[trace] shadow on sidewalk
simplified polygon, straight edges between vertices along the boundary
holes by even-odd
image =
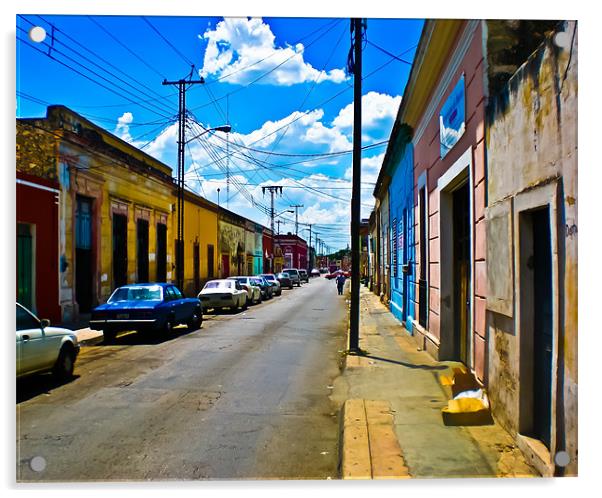
[[[433,365],[416,364],[395,360],[385,358],[368,354],[367,353],[364,357],[376,360],[399,365],[409,368],[414,369],[431,370],[435,370],[439,371],[448,369],[447,367],[442,365],[436,366],[438,365],[432,366]]]

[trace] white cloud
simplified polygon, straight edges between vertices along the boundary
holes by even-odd
[[[302,159],[263,155],[240,150],[232,156],[229,209],[268,227],[269,218],[264,211],[253,205],[237,190],[236,181],[247,185],[246,189],[257,203],[269,207],[269,197],[262,194],[261,185],[277,184],[285,186],[286,197],[277,199],[276,208],[278,212],[286,210],[291,203],[305,205],[299,212],[299,221],[303,223],[332,224],[337,230],[325,230],[321,238],[334,247],[345,247],[350,215],[351,181],[352,176],[351,155],[336,156],[292,166],[298,171],[270,167],[269,173],[239,158],[241,153],[251,154],[259,160],[264,159],[274,163],[287,163]],[[351,106],[345,106],[331,124],[325,122],[323,109],[317,109],[307,113],[295,112],[280,119],[266,121],[258,128],[246,134],[230,132],[230,141],[254,148],[270,151],[288,124],[287,133],[278,143],[275,152],[307,154],[349,150],[352,146],[348,112]],[[220,205],[226,207],[225,159],[218,165],[200,142],[208,142],[223,149],[215,152],[221,157],[225,157],[224,134],[205,134],[200,140],[193,140],[187,148],[187,186],[209,200],[217,203],[217,188],[220,188]],[[364,96],[365,110],[364,119],[370,135],[380,134],[388,138],[400,98],[371,92],[370,97]],[[370,183],[376,181],[385,154],[380,149],[365,153],[362,159],[362,218],[368,217],[374,202]],[[161,135],[143,150],[169,164],[174,164],[176,155],[177,123],[166,127]],[[281,225],[281,232],[294,231],[294,222]],[[300,188],[298,182],[319,189],[322,193]],[[125,112],[120,124],[126,126],[132,123]],[[286,213],[280,219],[294,219],[294,214]],[[346,181],[331,181],[331,176]],[[237,149],[231,145],[231,154]]]
[[[115,130],[115,134],[124,140],[131,143],[133,140],[129,130],[129,126],[133,121],[133,114],[130,112],[124,112],[118,119],[117,124]]]
[[[388,139],[401,102],[401,96],[393,96],[372,91],[362,96],[362,122],[363,140],[378,139]],[[340,111],[331,124],[343,133],[352,134],[354,114],[353,102],[352,102],[340,110]]]
[[[257,83],[289,86],[297,83],[330,81],[336,83],[344,82],[348,78],[342,69],[333,69],[329,71],[318,70],[304,60],[304,44],[276,46],[275,37],[269,25],[259,18],[225,18],[212,29],[208,29],[200,38],[208,41],[204,57],[203,68],[198,72],[202,76],[226,77],[229,83],[245,84],[255,80],[265,74]]]

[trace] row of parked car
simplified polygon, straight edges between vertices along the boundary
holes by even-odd
[[[206,283],[198,296],[204,309],[212,309],[216,310],[226,308],[236,310],[247,309],[248,305],[252,305],[271,299],[275,296],[280,296],[283,288],[292,289],[294,285],[300,286],[303,281],[308,282],[309,278],[306,270],[292,269],[286,269],[277,274],[262,274],[255,276],[236,276],[225,279],[212,280]]]
[[[292,289],[294,285],[300,286],[301,282],[309,280],[306,270],[287,269],[279,274],[264,274],[253,276],[236,276],[208,281],[196,298],[186,298],[175,285],[166,283],[146,284],[132,284],[116,289],[105,304],[99,306],[93,310],[90,322],[90,329],[102,330],[106,342],[111,342],[120,331],[152,331],[168,335],[175,326],[183,324],[193,331],[201,327],[203,317],[203,313],[210,309],[219,310],[227,308],[233,310],[241,310],[253,305],[280,295],[283,288]]]
[[[105,303],[95,308],[91,313],[90,328],[103,331],[105,342],[112,342],[120,331],[144,331],[157,332],[168,335],[175,326],[184,324],[192,331],[201,327],[204,311],[211,309],[217,310],[225,308],[240,310],[282,294],[283,287],[290,289],[310,280],[305,270],[285,269],[282,273],[251,276],[238,276],[208,281],[196,298],[188,298],[172,283],[151,283],[126,285],[116,289]],[[76,334],[71,330],[50,326],[49,320],[41,319],[17,302],[16,311],[17,345],[17,378],[33,374],[51,371],[60,379],[66,379],[72,376],[75,362],[80,348]]]

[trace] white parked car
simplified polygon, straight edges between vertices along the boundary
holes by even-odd
[[[254,304],[262,302],[261,288],[256,284],[252,277],[244,276],[236,276],[234,277],[228,277],[228,280],[235,280],[247,291],[249,304],[253,305]]]
[[[238,310],[247,308],[247,293],[238,282],[228,279],[221,279],[208,281],[198,295],[198,297],[202,304],[204,309],[211,308],[215,309],[228,308]]]
[[[35,315],[22,305],[16,302],[16,374],[18,378],[33,374],[51,371],[59,380],[69,380],[73,375],[75,362],[80,349],[77,338],[73,331],[64,328],[50,327],[50,321],[45,319],[40,320]]]

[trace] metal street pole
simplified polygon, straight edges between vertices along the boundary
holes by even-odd
[[[362,36],[365,25],[362,19],[357,18],[351,20],[354,33],[354,64],[353,68],[354,80],[354,114],[353,137],[353,157],[352,168],[353,174],[352,185],[351,220],[351,296],[349,348],[350,352],[359,353],[359,316],[360,304],[359,300],[360,288],[359,282],[360,262],[360,225],[361,207],[360,203],[361,197],[361,126],[362,70]]]
[[[308,258],[308,271],[310,271],[313,266],[312,267],[311,258],[311,246],[312,228],[312,224],[309,224],[309,239]]]
[[[269,192],[271,197],[270,212],[271,231],[273,240],[273,245],[272,252],[273,254],[275,248],[278,244],[274,239],[274,221],[275,217],[274,200],[274,195],[278,193],[282,196],[283,187],[278,185],[268,186],[262,187],[262,191],[265,196],[266,189]],[[274,267],[274,257],[272,254],[272,266],[271,270],[273,273]]]
[[[295,209],[295,235],[298,236],[298,208],[301,208],[305,206],[301,205],[292,205],[288,207],[291,207]]]

